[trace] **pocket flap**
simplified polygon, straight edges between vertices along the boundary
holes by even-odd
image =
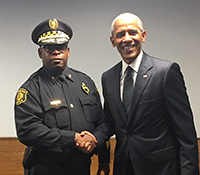
[[[92,105],[96,104],[97,106],[97,101],[95,97],[82,97],[84,98],[79,98],[82,105],[82,106],[87,105]]]
[[[154,162],[157,162],[169,159],[176,157],[176,151],[174,146],[170,146],[172,147],[168,147],[160,150],[155,151],[150,153],[151,160]]]

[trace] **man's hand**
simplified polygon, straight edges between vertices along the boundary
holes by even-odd
[[[96,147],[98,142],[95,137],[95,136],[91,134],[91,133],[87,131],[84,131],[80,133],[76,133],[75,138],[76,145],[80,151],[83,151],[85,153],[89,153],[93,151]]]

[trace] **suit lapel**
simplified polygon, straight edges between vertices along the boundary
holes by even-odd
[[[112,78],[110,84],[111,82],[111,87],[114,95],[115,103],[116,103],[120,113],[125,122],[127,123],[127,118],[125,110],[123,104],[121,100],[120,93],[120,80],[121,74],[122,64],[120,61],[120,63],[116,65],[115,70],[114,68]]]
[[[150,58],[147,54],[144,53],[141,64],[139,68],[138,74],[136,80],[134,90],[132,103],[131,107],[132,111],[131,116],[132,116],[135,110],[142,94],[144,90],[152,75],[152,73],[150,71],[153,66]],[[134,117],[129,118],[129,123],[131,118],[133,118]]]

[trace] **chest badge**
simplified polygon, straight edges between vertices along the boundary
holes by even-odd
[[[96,90],[100,95],[100,93],[97,87]]]
[[[82,90],[87,94],[91,93],[90,92],[89,88],[83,83],[82,84]]]

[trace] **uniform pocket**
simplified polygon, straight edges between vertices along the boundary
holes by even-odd
[[[98,106],[97,99],[94,97],[82,97],[84,98],[79,98],[81,104],[85,115],[87,121],[91,123],[95,121],[96,121],[97,117],[98,110]]]
[[[69,115],[68,106],[65,100],[63,99],[59,99],[61,100],[55,100],[43,102],[44,110],[45,110],[44,119],[44,124],[48,126],[48,127],[55,128],[60,128],[60,129],[68,127],[70,124]]]

